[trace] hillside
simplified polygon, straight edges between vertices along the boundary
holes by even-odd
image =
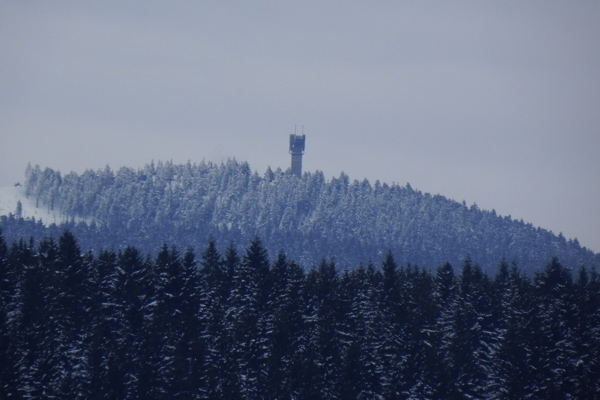
[[[208,163],[193,164],[153,163],[140,170],[122,168],[115,172],[108,167],[102,170],[62,175],[59,171],[29,166],[24,191],[29,203],[64,216],[68,221],[45,229],[40,223],[14,218],[1,218],[7,240],[31,235],[37,238],[52,233],[57,235],[66,228],[76,233],[85,249],[121,248],[129,243],[152,254],[162,243],[177,244],[179,248],[200,247],[210,236],[224,244],[231,242],[241,245],[258,235],[272,255],[283,249],[288,256],[307,267],[317,264],[321,258],[334,258],[339,267],[350,268],[370,261],[379,262],[389,249],[399,261],[435,268],[448,260],[453,265],[460,265],[467,256],[488,271],[494,271],[500,260],[514,261],[525,271],[531,272],[555,256],[574,269],[580,265],[600,265],[600,255],[580,246],[577,240],[568,240],[547,230],[488,211],[413,189],[409,186],[353,181],[345,174],[327,181],[321,172],[306,173],[300,178],[279,170],[267,170],[262,177],[245,164],[233,160],[220,165]]]

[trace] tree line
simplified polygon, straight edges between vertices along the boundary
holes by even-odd
[[[443,197],[420,192],[408,185],[352,180],[344,173],[327,180],[322,172],[306,172],[300,178],[280,170],[268,170],[261,176],[246,163],[231,160],[223,164],[203,163],[197,164],[151,163],[140,169],[124,168],[114,171],[107,167],[102,170],[63,174],[53,169],[28,166],[24,188],[28,197],[38,205],[64,214],[68,222],[45,232],[40,227],[18,218],[0,219],[7,233],[19,232],[25,237],[35,234],[37,239],[67,229],[76,234],[84,248],[122,248],[132,245],[144,252],[153,252],[163,243],[177,243],[183,248],[204,242],[211,235],[220,243],[237,242],[242,253],[244,244],[255,236],[260,236],[264,245],[272,254],[284,248],[288,256],[305,265],[317,264],[322,257],[335,257],[337,265],[347,268],[353,267],[359,259],[364,262],[383,258],[382,249],[391,249],[398,258],[421,265],[436,266],[448,261],[457,267],[467,255],[489,273],[493,273],[499,259],[515,260],[528,275],[541,267],[552,255],[569,265],[600,265],[600,255],[580,246],[579,242],[517,220]]]
[[[456,269],[446,262],[434,270],[397,262],[390,251],[379,265],[370,263],[342,271],[330,260],[324,260],[310,268],[304,268],[280,252],[273,260],[257,236],[240,253],[232,243],[221,250],[214,239],[209,239],[198,258],[190,248],[183,252],[163,244],[155,255],[144,254],[134,247],[93,253],[81,251],[77,238],[67,230],[57,239],[23,240],[7,243],[0,231],[0,398],[139,399],[468,399],[600,399],[600,280],[596,270],[583,267],[573,272],[554,257],[533,277],[522,274],[516,265],[500,260],[494,274],[488,274],[468,258]]]

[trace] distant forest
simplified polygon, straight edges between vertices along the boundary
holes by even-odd
[[[192,164],[152,163],[141,169],[122,168],[115,172],[108,168],[63,175],[58,171],[29,166],[26,172],[25,193],[41,207],[62,212],[70,222],[46,228],[39,221],[25,220],[14,215],[0,218],[8,241],[31,236],[38,241],[51,234],[56,238],[66,229],[74,233],[85,249],[123,249],[130,244],[147,253],[155,253],[163,243],[175,243],[182,248],[202,246],[210,236],[220,243],[245,243],[258,235],[266,248],[272,254],[282,250],[306,269],[316,265],[323,259],[334,259],[341,269],[354,268],[361,263],[380,262],[389,249],[399,261],[435,268],[446,262],[459,266],[467,256],[488,272],[493,273],[500,258],[515,263],[530,275],[555,256],[568,266],[600,265],[600,255],[580,246],[577,240],[567,240],[561,235],[506,217],[436,195],[425,194],[411,187],[352,180],[344,173],[327,181],[322,172],[306,173],[301,177],[270,168],[261,176],[246,163],[232,160],[220,165],[209,163]]]
[[[206,241],[198,258],[192,250],[182,252],[165,244],[152,256],[132,247],[95,253],[82,250],[76,237],[70,232],[38,242],[26,238],[9,244],[0,233],[0,398],[120,399],[496,399],[600,399],[600,278],[596,270],[582,267],[573,273],[554,257],[532,277],[522,274],[516,266],[499,260],[492,275],[467,258],[456,269],[446,262],[434,270],[408,265],[398,265],[390,252],[381,263],[360,265],[350,270],[339,270],[333,261],[324,260],[306,271],[282,252],[272,259],[257,236],[240,253],[232,243],[221,253],[215,240]]]

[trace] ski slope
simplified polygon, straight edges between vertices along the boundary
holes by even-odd
[[[22,217],[27,218],[35,218],[36,220],[40,220],[47,226],[54,223],[59,224],[66,221],[68,217],[60,212],[60,210],[51,210],[45,206],[36,207],[35,203],[35,199],[25,197],[25,188],[21,186],[5,186],[0,188],[0,216],[12,214],[16,214],[18,201],[20,201],[22,206]]]

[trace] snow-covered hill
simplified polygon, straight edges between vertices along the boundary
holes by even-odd
[[[515,261],[524,271],[534,272],[555,256],[574,269],[581,265],[600,265],[600,255],[581,247],[578,242],[535,226],[445,198],[420,192],[413,187],[354,181],[344,174],[327,181],[321,172],[307,172],[300,178],[279,170],[268,169],[262,177],[247,164],[233,160],[224,164],[193,164],[153,163],[139,170],[124,167],[115,172],[110,169],[65,175],[51,169],[31,168],[26,172],[29,200],[23,196],[24,188],[4,188],[0,193],[0,214],[16,213],[17,200],[21,200],[24,217],[33,217],[47,225],[58,223],[54,233],[67,229],[79,237],[84,249],[121,248],[131,245],[151,254],[164,243],[175,244],[180,248],[195,247],[211,237],[222,243],[242,243],[258,235],[272,255],[283,249],[289,257],[306,266],[318,265],[321,259],[333,258],[341,268],[353,268],[361,262],[380,260],[388,249],[403,262],[432,267],[448,262],[457,267],[467,256],[493,274],[501,259]],[[5,235],[9,241],[31,236],[38,239],[53,232],[29,221],[13,218],[3,222]],[[87,224],[78,224],[77,217],[86,219]]]
[[[60,212],[60,210],[51,210],[47,207],[43,205],[36,208],[35,199],[25,197],[25,188],[21,186],[10,186],[8,187],[0,187],[0,216],[12,214],[17,214],[18,201],[21,201],[21,216],[24,218],[34,218],[37,220],[41,220],[47,226],[53,223],[58,224],[67,221],[68,217]]]

